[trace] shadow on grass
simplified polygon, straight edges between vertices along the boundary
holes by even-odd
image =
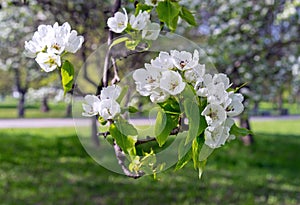
[[[40,129],[35,132],[11,132],[7,130],[0,130],[0,204],[300,204],[300,179],[298,175],[300,171],[300,160],[299,156],[300,136],[292,135],[272,135],[265,133],[259,133],[253,146],[245,147],[237,140],[225,146],[224,149],[216,150],[209,160],[203,177],[200,181],[191,164],[182,170],[175,172],[171,169],[158,175],[159,180],[155,181],[149,176],[137,180],[129,179],[124,176],[118,175],[106,170],[92,160],[85,152],[76,136],[70,132],[58,129],[51,132],[47,130]]]

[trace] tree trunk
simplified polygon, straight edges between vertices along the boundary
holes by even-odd
[[[96,117],[92,117],[94,118],[90,118],[92,119],[91,136],[93,144],[98,147],[100,144],[98,136],[98,132],[97,119]]]
[[[20,96],[18,107],[18,117],[20,118],[24,118],[25,116],[25,94],[26,93],[22,92],[21,91]]]
[[[48,97],[46,96],[44,97],[43,98],[41,104],[41,111],[45,113],[50,111],[50,109],[48,103]]]
[[[72,109],[72,104],[70,103],[69,102],[66,108],[66,112],[65,116],[68,117],[72,117],[72,111],[71,113]]]
[[[244,116],[241,116],[240,119],[240,126],[249,130],[251,130],[250,123],[248,115]],[[253,135],[249,134],[250,135],[247,135],[241,138],[245,146],[248,146],[254,143],[254,140]]]

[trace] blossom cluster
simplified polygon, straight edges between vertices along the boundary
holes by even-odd
[[[81,47],[84,40],[83,36],[78,36],[76,31],[71,29],[70,25],[67,22],[60,26],[57,22],[53,26],[49,25],[40,25],[30,41],[25,41],[25,54],[29,57],[34,58],[41,68],[46,72],[50,72],[54,70],[58,67],[61,67],[62,63],[61,56],[67,52],[74,53],[78,51]]]
[[[156,23],[150,21],[150,14],[146,11],[140,11],[137,16],[133,15],[130,16],[130,20],[128,17],[126,10],[123,8],[124,13],[120,12],[116,12],[113,17],[111,17],[107,20],[107,24],[111,31],[115,32],[116,33],[122,33],[126,28],[131,29],[134,31],[141,31],[142,33],[142,38],[146,39],[147,40],[156,40],[159,34],[160,30],[160,24]]]
[[[114,86],[110,86],[103,88],[101,92],[99,97],[94,95],[86,95],[85,98],[86,103],[82,105],[84,112],[81,114],[84,116],[89,117],[93,116],[98,115],[104,119],[105,120],[113,119],[116,116],[121,112],[120,106],[118,102],[116,101],[118,97],[119,97],[121,92],[121,88],[117,85],[112,85]]]
[[[206,73],[204,64],[199,64],[199,53],[196,49],[193,54],[186,51],[171,50],[170,53],[166,52],[160,52],[158,56],[150,61],[150,63],[145,63],[145,68],[138,69],[133,74],[133,78],[135,81],[137,91],[143,96],[150,96],[150,101],[157,103],[166,101],[171,96],[179,95],[184,89],[187,84],[191,85],[194,89],[196,95],[200,98],[205,98],[207,102],[207,105],[201,113],[205,118],[208,125],[205,131],[205,143],[212,148],[217,148],[224,144],[226,141],[234,138],[234,136],[230,135],[230,129],[234,123],[233,117],[238,115],[242,112],[244,108],[242,103],[243,99],[243,95],[229,91],[231,86],[229,78],[225,74],[221,73],[212,75],[213,74]]]

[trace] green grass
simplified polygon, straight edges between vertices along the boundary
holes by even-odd
[[[40,109],[40,103],[31,103],[27,102],[25,108],[25,118],[62,118],[66,116],[66,108],[67,104],[63,102],[57,103],[49,102],[50,111],[48,112],[41,112]],[[0,110],[1,110],[0,114],[0,118],[16,118],[18,117],[17,112],[17,108],[18,102],[17,100],[10,97],[6,97],[4,101],[0,101]]]
[[[277,110],[276,105],[273,104],[269,102],[260,102],[259,104],[259,108],[260,112],[266,111],[273,115],[279,115],[279,111]],[[288,110],[289,114],[292,115],[299,115],[300,113],[300,104],[298,103],[292,103],[284,102],[283,104],[283,108]]]
[[[159,180],[155,181],[149,176],[136,180],[112,173],[94,162],[85,152],[75,134],[74,130],[70,128],[40,129],[4,129],[0,131],[0,204],[120,204],[178,204],[182,205],[207,204],[285,204],[289,205],[300,204],[300,160],[299,156],[300,136],[299,120],[295,121],[261,122],[251,123],[256,133],[254,146],[244,147],[240,141],[236,140],[219,149],[210,157],[202,179],[198,179],[197,172],[193,170],[191,164],[182,170],[175,172],[171,169],[158,175]]]

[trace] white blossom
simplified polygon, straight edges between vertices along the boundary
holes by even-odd
[[[182,79],[181,75],[177,72],[173,71],[164,71],[163,73],[162,71],[162,76],[160,82],[160,88],[164,90],[168,93],[172,95],[176,95],[180,93],[184,90],[185,86],[185,84]]]
[[[159,88],[154,89],[151,93],[150,98],[150,99],[152,102],[157,103],[163,102],[167,100],[168,99],[170,95],[165,91]]]
[[[27,57],[34,58],[36,57],[38,53],[43,51],[46,50],[48,42],[49,37],[52,35],[53,35],[53,30],[52,26],[48,25],[40,25],[30,41],[25,41],[25,54]]]
[[[206,87],[208,88],[207,101],[208,103],[219,104],[225,103],[228,98],[228,93],[224,88],[224,84],[222,83],[221,83],[214,85],[215,84],[210,84],[210,85]]]
[[[143,30],[150,21],[150,16],[148,12],[146,11],[140,11],[138,15],[137,16],[133,15],[131,15],[130,20],[130,24],[133,29],[138,30]]]
[[[173,59],[173,62],[176,67],[180,70],[185,70],[190,69],[194,67],[198,64],[199,58],[199,52],[196,50],[195,50],[193,55],[190,53],[186,51],[182,51],[172,50],[170,52]]]
[[[82,104],[82,105],[84,112],[82,114],[83,116],[90,117],[98,114],[100,109],[100,100],[97,96],[93,95],[86,95],[84,98],[86,103]]]
[[[145,67],[148,69],[137,69],[133,74],[133,79],[135,80],[137,91],[143,96],[148,96],[150,95],[152,90],[158,87],[159,87],[160,78],[161,76],[160,72],[159,72],[149,64],[145,64]]]
[[[142,31],[142,38],[149,40],[156,40],[158,38],[160,31],[160,25],[158,23],[154,23],[148,22],[146,26]]]
[[[208,104],[205,108],[201,114],[201,115],[205,116],[205,117],[207,124],[213,128],[220,126],[226,119],[227,116],[226,115],[225,109],[220,105],[216,104]]]
[[[35,59],[36,61],[42,69],[46,72],[50,72],[56,69],[56,68],[61,66],[61,60],[60,56],[53,53],[46,53],[40,52]]]
[[[219,74],[216,74],[213,76],[212,83],[215,85],[222,83],[224,87],[225,90],[229,88],[231,86],[230,81],[226,74],[222,73],[217,73]]]
[[[75,53],[81,48],[84,41],[84,40],[83,36],[77,36],[77,31],[73,30],[72,29],[71,33],[69,33],[68,37],[68,41],[66,43],[65,49],[66,51],[71,53]]]
[[[121,33],[127,28],[128,20],[128,16],[126,11],[123,7],[124,13],[118,12],[117,11],[114,15],[114,17],[110,17],[107,21],[107,24],[111,31],[112,31],[116,33]]]
[[[103,88],[100,94],[100,98],[101,100],[108,99],[116,100],[119,96],[121,92],[121,87],[117,85],[114,85],[110,86]]]
[[[99,107],[99,115],[105,120],[112,119],[118,114],[121,112],[120,106],[115,100],[111,99],[104,99],[106,100],[101,100]]]
[[[161,51],[159,54],[159,56],[154,59],[151,60],[151,65],[156,68],[157,68],[162,71],[165,70],[172,69],[174,67],[172,59],[170,55],[166,52]]]
[[[195,84],[194,88],[195,90],[197,95],[201,97],[207,97],[208,95],[208,87],[206,87],[212,83],[212,76],[210,74],[206,74],[202,77],[204,78],[198,78]]]
[[[203,77],[205,73],[205,65],[203,64],[197,64],[196,66],[189,70],[185,71],[184,75],[186,80],[191,83],[195,85],[197,81],[198,82],[203,82]]]
[[[223,126],[219,126],[215,128],[210,126],[205,129],[205,144],[214,149],[217,148],[222,147],[220,146],[224,145],[227,140],[229,136],[229,132],[230,128]]]
[[[244,108],[243,104],[242,103],[243,99],[244,99],[242,94],[232,92],[232,93],[229,94],[229,97],[231,100],[230,104],[226,107],[227,114],[230,118],[231,117],[237,116],[243,112]]]

